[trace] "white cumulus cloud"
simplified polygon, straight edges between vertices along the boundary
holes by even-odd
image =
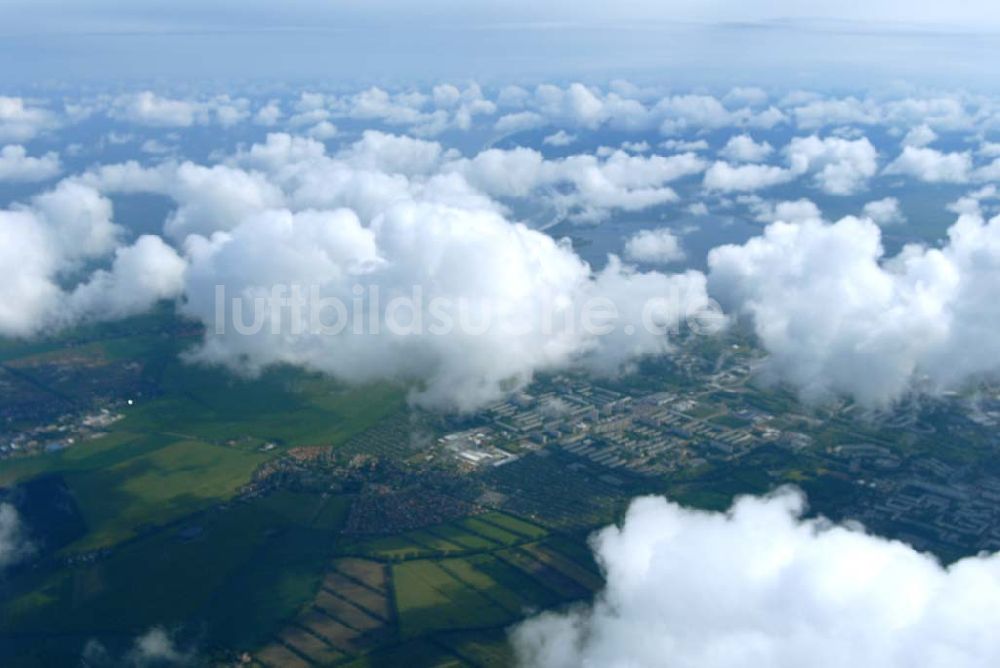
[[[625,257],[636,262],[666,264],[684,259],[685,254],[678,239],[669,228],[661,228],[653,230],[643,230],[628,238],[625,245]]]
[[[834,195],[849,195],[861,190],[877,170],[877,151],[867,138],[852,140],[835,137],[820,138],[815,135],[803,138],[796,138],[791,141],[785,150],[791,169],[797,173],[814,173],[816,183],[824,192]]]
[[[292,364],[328,373],[347,382],[398,381],[411,388],[414,401],[437,408],[464,410],[477,407],[529,382],[539,371],[572,366],[617,374],[639,357],[670,351],[669,329],[708,305],[704,274],[640,272],[614,258],[596,272],[565,243],[507,218],[506,208],[491,197],[522,198],[558,185],[554,203],[581,213],[640,208],[676,198],[666,183],[704,168],[696,155],[632,156],[618,150],[604,160],[586,154],[550,161],[530,149],[492,150],[464,159],[435,142],[371,131],[333,155],[317,141],[277,133],[218,164],[166,163],[148,169],[133,162],[96,168],[75,181],[103,192],[153,192],[169,196],[177,205],[164,222],[165,235],[184,251],[179,254],[159,238],[140,238],[130,249],[118,249],[109,270],[95,274],[68,298],[69,306],[85,312],[123,313],[155,299],[182,294],[181,312],[206,324],[206,339],[188,358],[253,374],[272,364]],[[589,328],[583,323],[593,309],[612,313],[614,328]],[[296,289],[310,306],[294,312],[276,291],[289,298]],[[439,90],[439,102],[446,105],[453,92]],[[146,268],[148,281],[135,278],[139,266]],[[409,301],[390,314],[389,305]]]
[[[206,120],[206,110],[199,103],[159,96],[151,91],[145,91],[121,96],[114,101],[111,114],[115,118],[138,124],[159,127],[187,127]]]
[[[158,299],[176,296],[184,263],[175,252],[156,237],[142,237],[131,246],[122,245],[123,230],[113,222],[111,202],[92,187],[73,181],[63,181],[53,189],[37,196],[27,205],[18,205],[0,212],[0,269],[8,278],[0,287],[0,336],[31,336],[50,328],[64,327],[85,319],[108,319],[145,311]],[[103,260],[113,253],[115,257],[110,270],[99,269],[82,277],[74,276],[87,262]],[[77,282],[66,285],[70,278]]]
[[[831,224],[816,219],[774,223],[743,245],[718,246],[708,254],[710,293],[732,312],[749,317],[768,356],[766,372],[798,389],[807,400],[821,400],[837,394],[849,395],[865,406],[886,406],[912,390],[938,391],[959,388],[977,379],[998,377],[1000,342],[993,333],[1000,324],[1000,309],[991,295],[1000,278],[1000,217],[987,221],[977,214],[964,214],[948,231],[948,242],[939,249],[909,244],[895,257],[885,258],[878,226],[871,220],[848,217]]]
[[[748,133],[731,137],[720,151],[720,155],[725,159],[734,162],[748,162],[752,163],[764,161],[773,151],[773,147],[767,142],[756,142]]]
[[[0,149],[0,181],[19,182],[34,182],[47,180],[59,174],[61,167],[59,156],[54,152],[49,152],[37,157],[29,156],[24,146],[16,145],[8,145]]]
[[[54,114],[43,108],[34,105],[19,97],[12,97],[0,96],[0,141],[26,142],[40,133],[56,126],[56,118]]]
[[[863,216],[869,218],[880,225],[891,225],[905,222],[906,219],[901,209],[900,203],[898,199],[894,197],[887,197],[882,199],[869,202],[864,205],[862,212]]]
[[[18,563],[30,555],[35,548],[26,535],[26,531],[17,509],[11,503],[0,503],[0,574],[8,567]]]
[[[903,138],[902,142],[902,146],[924,147],[936,141],[938,137],[937,133],[929,126],[925,122],[910,129]]]
[[[877,151],[866,137],[852,140],[836,137],[823,138],[813,136],[793,138],[783,151],[788,167],[753,163],[736,165],[725,162],[716,162],[705,173],[704,184],[707,189],[728,192],[751,192],[790,182],[806,174],[813,174],[816,185],[825,192],[832,195],[850,195],[864,188],[869,180],[877,171]]]
[[[930,148],[907,145],[896,159],[885,168],[885,174],[909,176],[928,183],[964,183],[969,181],[972,168],[971,154],[967,152],[943,152]]]
[[[790,169],[772,165],[756,164],[733,165],[729,163],[720,161],[713,164],[706,170],[704,178],[704,185],[707,189],[728,192],[750,192],[789,182],[795,179],[798,175]]]
[[[559,147],[570,145],[577,140],[576,136],[568,133],[564,130],[560,130],[543,138],[543,144]]]
[[[786,488],[767,498],[742,497],[725,513],[689,510],[657,496],[633,501],[621,526],[606,527],[590,539],[607,584],[591,605],[537,615],[516,627],[511,636],[520,665],[529,668],[611,667],[742,668],[748,666],[779,668],[864,666],[868,668],[980,668],[1000,662],[1000,642],[994,630],[1000,622],[1000,556],[969,557],[947,567],[903,544],[819,519],[803,519],[804,497]]]

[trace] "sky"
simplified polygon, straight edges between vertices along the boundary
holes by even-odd
[[[12,16],[7,29],[64,32],[183,29],[195,27],[262,28],[323,25],[327,27],[353,28],[365,25],[413,25],[414,19],[430,25],[477,26],[540,23],[626,25],[635,23],[683,21],[713,23],[823,20],[943,28],[969,28],[977,30],[1000,24],[1000,8],[987,0],[961,0],[949,3],[897,0],[819,0],[807,3],[790,0],[625,0],[611,4],[600,0],[552,1],[511,0],[504,2],[437,0],[415,3],[398,0],[341,1],[298,0],[276,3],[259,0],[217,0],[209,3],[186,0],[175,2],[156,0],[137,3],[114,0],[90,0],[86,2],[67,2],[63,0],[5,0],[3,6]]]
[[[351,383],[398,382],[414,404],[438,412],[474,411],[527,386],[541,374],[572,369],[599,377],[628,373],[641,358],[672,355],[677,330],[712,336],[740,322],[754,332],[761,354],[760,377],[795,391],[807,405],[848,398],[873,415],[916,397],[939,397],[1000,378],[1000,106],[992,65],[1000,60],[1000,5],[994,2],[830,1],[540,2],[350,1],[0,2],[0,275],[0,337],[31,339],[83,323],[123,319],[165,303],[205,328],[184,359],[251,376],[274,365],[294,365]],[[514,634],[525,666],[656,665],[669,650],[682,666],[794,666],[819,656],[828,665],[911,666],[996,665],[1000,556],[982,556],[945,568],[909,547],[802,517],[805,501],[792,491],[738,502],[728,514],[691,513],[661,500],[637,500],[622,524],[599,533],[593,544],[609,583],[593,605],[533,618]],[[0,504],[0,568],[29,554],[17,516]],[[614,306],[613,327],[585,326],[594,305]],[[412,316],[391,328],[387,305],[399,300]],[[313,314],[342,305],[339,329]],[[308,290],[305,311],[287,296],[296,286]],[[715,587],[736,593],[721,601],[703,594]]]
[[[55,85],[67,82],[93,83],[113,80],[225,82],[255,80],[368,82],[395,83],[471,76],[482,82],[538,81],[561,77],[595,81],[623,75],[635,79],[669,77],[679,85],[820,81],[837,86],[882,85],[902,78],[936,84],[991,87],[996,84],[982,72],[981,63],[995,61],[1000,54],[1000,7],[991,2],[789,2],[785,1],[563,2],[455,2],[444,0],[417,3],[388,0],[336,2],[301,0],[290,2],[79,2],[4,0],[0,5],[0,59],[17,66],[2,68],[0,82],[9,86]]]

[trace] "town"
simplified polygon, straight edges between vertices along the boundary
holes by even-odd
[[[754,380],[756,361],[751,350],[726,356],[726,363],[707,365],[694,350],[679,354],[675,367],[697,382],[665,383],[602,382],[583,376],[558,375],[546,378],[474,414],[443,417],[411,409],[408,416],[367,431],[342,446],[306,456],[291,453],[273,462],[248,488],[255,495],[276,485],[328,490],[358,489],[345,532],[390,534],[477,512],[504,509],[573,531],[612,521],[635,494],[654,493],[725,507],[734,493],[763,493],[785,484],[800,486],[809,496],[811,509],[839,521],[854,521],[949,559],[1000,546],[1000,474],[990,462],[999,444],[989,425],[999,400],[984,388],[975,400],[953,396],[883,414],[864,414],[844,401],[813,410],[776,390],[758,387]]]

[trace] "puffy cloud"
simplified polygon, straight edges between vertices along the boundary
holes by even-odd
[[[499,132],[505,134],[514,133],[528,130],[543,126],[546,120],[540,114],[533,112],[525,111],[505,115],[499,118],[495,125],[495,129]]]
[[[279,206],[282,201],[282,193],[261,175],[222,165],[207,167],[190,163],[182,163],[174,169],[168,167],[161,170],[164,180],[158,191],[173,196],[181,205],[171,214],[163,229],[170,236],[179,240],[191,233],[218,230],[234,224],[249,213],[269,206]]]
[[[154,665],[181,665],[189,663],[194,658],[191,653],[182,651],[178,648],[170,634],[161,627],[153,627],[135,640],[134,645],[126,657],[127,662],[139,667]]]
[[[766,104],[769,98],[768,93],[763,89],[756,87],[735,87],[728,92],[723,98],[723,102],[728,103],[746,104],[752,106],[760,106]]]
[[[519,224],[511,224],[494,211],[462,209],[429,202],[394,203],[366,228],[351,211],[269,212],[252,217],[228,233],[188,239],[190,264],[183,312],[206,323],[209,334],[194,359],[225,364],[251,373],[270,364],[289,363],[320,370],[352,383],[389,379],[415,384],[414,399],[427,406],[460,410],[476,407],[528,382],[537,371],[580,363],[610,373],[638,355],[665,352],[670,344],[662,332],[639,327],[647,316],[667,327],[706,305],[703,276],[696,273],[668,276],[657,273],[635,273],[615,262],[596,275],[565,245]],[[320,324],[316,309],[302,309],[297,316],[270,295],[274,284],[314,291],[310,303],[345,304],[343,312],[331,307]],[[581,324],[582,313],[593,305],[613,309],[634,328],[631,337],[620,332],[593,332]],[[248,298],[236,307],[241,324],[219,321],[215,290],[221,284],[228,295]],[[406,299],[401,320],[394,319],[390,305]],[[260,317],[259,326],[237,331]]]
[[[568,215],[578,220],[600,220],[611,209],[637,210],[677,200],[677,195],[666,183],[703,171],[707,163],[692,152],[670,156],[633,156],[621,151],[613,151],[604,161],[592,155],[576,155],[549,161],[534,149],[518,148],[510,150],[490,149],[472,158],[453,161],[445,168],[463,174],[471,184],[489,194],[502,197],[526,197],[539,189],[562,184],[571,184],[574,188],[570,193],[550,193],[547,198]]]
[[[705,173],[704,180],[704,186],[710,190],[717,190],[725,192],[750,192],[789,182],[797,178],[798,174],[789,169],[771,165],[756,164],[734,165],[724,162],[716,162],[709,167]]]
[[[661,99],[656,106],[656,112],[665,117],[661,125],[661,131],[665,134],[672,134],[690,127],[701,128],[719,128],[739,124],[740,118],[732,113],[717,99],[708,95],[679,95]]]
[[[749,115],[745,123],[747,127],[766,129],[771,129],[777,126],[788,122],[788,118],[785,113],[773,106],[766,109],[755,114]]]
[[[149,139],[140,144],[140,151],[152,155],[164,155],[172,153],[177,149],[160,141],[155,139]]]
[[[892,128],[894,134],[912,131],[912,138],[922,140],[929,136],[929,132],[969,130],[979,125],[990,125],[995,112],[993,101],[986,97],[963,94],[934,97],[898,97],[890,93],[859,99],[852,96],[840,98],[800,92],[785,96],[780,105],[791,108],[791,112],[802,128],[817,129],[827,126],[882,125]]]
[[[872,220],[880,226],[904,223],[906,219],[901,209],[899,200],[894,197],[887,197],[882,199],[869,202],[864,205],[862,215]]]
[[[534,100],[541,114],[551,119],[561,121],[576,126],[595,129],[609,117],[605,103],[594,91],[579,83],[574,83],[564,89],[548,84],[540,85],[535,91]]]
[[[489,100],[485,99],[479,86],[473,83],[462,90],[450,84],[437,85],[429,95],[413,91],[394,93],[375,87],[333,102],[332,107],[335,114],[357,119],[379,120],[389,125],[406,126],[412,133],[422,136],[433,136],[452,128],[466,130],[470,128],[476,116],[489,116],[496,112],[496,104]]]
[[[114,118],[138,124],[159,127],[188,127],[197,123],[203,123],[208,118],[204,106],[194,102],[161,97],[149,90],[137,93],[121,96],[114,101],[111,112]]]
[[[988,158],[1000,158],[1000,142],[983,142],[980,146],[977,151],[978,154]]]
[[[306,110],[300,111],[289,118],[288,124],[294,128],[298,128],[317,124],[327,122],[332,115],[330,111],[324,108],[307,108]],[[301,102],[295,107],[300,110],[303,106]]]
[[[772,128],[793,118],[798,127],[812,131],[833,126],[835,133],[860,125],[886,125],[895,133],[911,129],[911,140],[925,142],[916,133],[977,128],[985,132],[995,125],[996,111],[991,100],[978,96],[836,98],[797,93],[765,108],[767,93],[756,89],[735,90],[720,98],[705,94],[668,94],[618,81],[603,89],[578,83],[562,86],[542,84],[530,91],[517,87],[505,87],[493,101],[474,82],[462,88],[445,82],[428,90],[371,88],[346,96],[305,92],[295,101],[288,122],[292,127],[310,127],[340,118],[364,120],[387,126],[405,128],[410,135],[435,136],[450,130],[467,130],[503,110],[494,127],[503,134],[549,125],[556,128],[596,130],[601,127],[632,131],[660,130],[666,134],[726,128]],[[151,125],[178,126],[215,122],[227,127],[249,118],[262,125],[275,126],[283,116],[280,105],[273,100],[255,109],[247,99],[222,96],[198,100],[174,99],[148,91],[112,99],[110,113],[115,117]],[[77,120],[108,103],[100,98],[95,103],[66,105],[68,120]]]
[[[924,147],[936,141],[938,137],[937,133],[927,124],[923,123],[910,129],[903,138],[902,142],[902,146]]]
[[[798,389],[806,400],[822,400],[837,394],[849,395],[862,405],[884,407],[913,389],[932,392],[959,388],[976,379],[997,377],[1000,342],[992,333],[1000,323],[1000,309],[990,295],[1000,276],[1000,218],[985,221],[978,215],[966,214],[949,229],[948,243],[939,249],[909,245],[897,256],[885,260],[878,226],[871,220],[848,217],[830,225],[817,219],[768,225],[763,235],[742,244],[714,248],[708,256],[710,293],[728,308],[751,319],[757,335],[769,355],[764,371]]]
[[[788,222],[792,222],[821,217],[820,211],[816,204],[809,199],[802,198],[792,201],[781,201],[776,204],[773,211],[773,220],[779,220]]]
[[[58,154],[54,152],[50,152],[38,157],[29,156],[25,147],[18,145],[8,145],[0,149],[0,181],[10,181],[31,182],[47,180],[59,174],[61,166]]]
[[[159,626],[154,626],[135,638],[130,649],[119,657],[114,657],[102,643],[95,639],[89,640],[84,647],[82,657],[83,665],[99,668],[125,667],[132,668],[175,667],[193,665],[197,662],[197,655],[193,648],[183,649],[175,642],[174,634]]]
[[[433,87],[432,94],[433,101],[436,106],[440,108],[452,107],[458,104],[462,97],[461,91],[455,86],[451,84],[440,84]]]
[[[972,174],[972,178],[977,181],[985,182],[1000,181],[1000,157],[991,162],[975,169]]]
[[[107,319],[144,311],[159,299],[176,296],[180,286],[179,274],[183,271],[183,261],[156,237],[142,237],[131,247],[119,246],[123,231],[112,222],[111,202],[91,187],[77,182],[63,181],[54,189],[35,197],[28,206],[21,205],[0,212],[0,269],[9,277],[0,287],[0,336],[31,336],[47,328],[63,327],[85,319]],[[116,255],[110,271],[100,269],[80,279],[74,275],[87,261],[100,260],[114,251]],[[65,285],[70,278],[79,281],[74,285]]]
[[[324,94],[307,91],[302,91],[294,106],[295,110],[301,113],[322,110],[327,106],[327,99]],[[388,94],[376,88],[372,88],[359,94],[361,100],[376,99]]]
[[[773,151],[773,147],[767,142],[756,143],[750,135],[744,134],[731,137],[720,151],[720,156],[732,162],[747,162],[754,163],[764,161]]]
[[[880,122],[880,115],[877,108],[873,104],[859,100],[853,97],[839,99],[820,99],[811,101],[794,108],[792,112],[798,127],[808,130],[814,130],[831,125],[841,125],[854,124],[871,125]]]
[[[283,115],[280,105],[277,100],[272,100],[267,103],[258,109],[253,118],[255,123],[264,126],[271,127],[277,124]]]
[[[735,166],[725,162],[716,162],[705,173],[704,186],[710,190],[750,192],[789,182],[807,173],[812,173],[816,183],[825,193],[836,195],[848,195],[860,190],[877,171],[877,152],[867,138],[852,140],[835,137],[821,138],[814,136],[793,138],[783,151],[788,163],[787,168],[770,165],[750,164]]]
[[[631,156],[618,150],[604,160],[585,155],[550,161],[530,149],[486,151],[471,159],[458,158],[434,142],[371,131],[332,156],[315,140],[275,133],[217,166],[166,163],[150,169],[131,163],[98,168],[77,180],[109,192],[158,192],[178,203],[163,227],[172,238],[183,242],[183,259],[158,239],[140,239],[133,248],[119,251],[109,271],[97,274],[70,296],[68,312],[127,313],[153,300],[182,293],[181,312],[206,323],[206,338],[189,358],[252,374],[272,364],[296,364],[356,383],[388,379],[409,385],[415,401],[437,408],[466,410],[497,398],[546,369],[580,366],[604,373],[619,373],[640,356],[669,351],[669,329],[708,305],[704,276],[696,271],[675,275],[638,271],[614,259],[596,273],[564,243],[508,219],[490,195],[519,198],[551,187],[558,205],[581,211],[644,207],[675,196],[664,183],[704,168],[697,156]],[[612,318],[612,328],[587,326],[594,308]],[[296,311],[287,299],[294,293],[307,301]],[[146,283],[128,278],[144,266]]]
[[[816,184],[825,192],[834,195],[847,195],[856,192],[864,187],[868,179],[875,175],[877,168],[877,151],[867,138],[852,140],[835,137],[820,138],[814,135],[809,137],[793,139],[786,148],[785,152],[792,170],[797,173],[814,172]]]
[[[34,547],[28,538],[19,513],[15,507],[8,503],[0,503],[0,575],[3,570],[20,562],[27,557],[34,551]]]
[[[591,130],[604,126],[622,130],[637,131],[658,128],[665,134],[673,134],[690,130],[715,129],[732,126],[770,128],[787,120],[783,112],[774,106],[759,110],[751,108],[759,99],[746,100],[737,95],[728,97],[726,102],[749,105],[731,109],[714,96],[693,94],[668,96],[658,99],[650,93],[618,81],[606,92],[577,82],[564,88],[550,84],[539,85],[532,93],[519,88],[503,91],[498,100],[501,107],[519,110],[501,117],[496,126],[498,131],[509,132],[537,127],[548,124],[558,126]]]
[[[185,128],[214,122],[224,128],[230,128],[251,118],[251,105],[249,100],[222,95],[203,100],[177,99],[160,95],[151,90],[121,95],[111,100],[108,114],[115,119],[144,126],[162,128]],[[267,111],[262,118],[259,111],[258,120],[274,114]]]
[[[516,197],[525,197],[541,185],[550,183],[564,175],[560,174],[549,174],[551,162],[547,162],[538,151],[521,147],[510,150],[490,149],[479,154],[471,159],[463,159],[452,164],[451,168],[461,173],[470,183],[486,192],[501,196]]]
[[[965,214],[983,216],[983,208],[982,203],[987,200],[996,199],[998,195],[996,186],[989,185],[968,193],[947,206],[948,210],[960,215]]]
[[[99,257],[111,251],[116,245],[121,232],[120,228],[113,223],[111,202],[93,188],[71,181],[61,181],[56,187],[33,198],[30,207],[15,206],[14,212],[28,214],[44,224],[53,248],[68,266],[61,266],[60,270],[74,270],[80,261]]]
[[[28,104],[21,98],[0,96],[0,141],[26,142],[44,131],[55,127],[56,120],[53,114],[45,109]]]
[[[559,147],[567,146],[573,143],[577,140],[576,136],[568,133],[563,130],[556,131],[557,132],[547,136],[543,139],[543,144]]]
[[[828,97],[802,92],[788,95],[777,104],[766,107],[767,93],[758,90],[736,91],[719,98],[704,94],[687,94],[659,96],[657,92],[619,83],[610,87],[610,92],[576,83],[564,88],[547,84],[537,87],[533,93],[517,88],[517,94],[501,94],[498,100],[501,107],[512,110],[499,122],[507,129],[536,127],[547,124],[593,130],[603,126],[632,130],[659,129],[666,134],[726,128],[772,128],[793,119],[797,127],[810,132],[833,127],[837,133],[859,126],[885,125],[895,132],[910,129],[907,145],[924,146],[934,139],[928,134],[940,130],[990,129],[995,123],[996,114],[992,100],[975,96],[878,98]]]
[[[324,120],[319,122],[307,131],[308,136],[321,141],[326,141],[338,135],[338,128],[328,121]]]
[[[34,334],[40,328],[42,319],[55,310],[61,292],[54,279],[58,270],[59,254],[54,248],[55,242],[50,238],[51,232],[29,211],[0,211],[0,268],[7,278],[0,286],[0,334],[8,336],[23,336]]]
[[[786,121],[785,115],[773,106],[761,112],[754,112],[746,107],[734,110],[727,109],[717,98],[706,95],[692,95],[688,94],[662,98],[653,108],[654,115],[661,118],[660,129],[663,134],[672,134],[692,128],[705,129],[714,129],[731,126],[736,127],[746,126],[764,128],[770,128]]]
[[[502,88],[497,96],[497,103],[500,107],[507,108],[523,108],[532,95],[529,91],[522,87],[514,85],[507,85]]]
[[[658,497],[643,497],[632,502],[621,526],[606,527],[590,539],[607,583],[592,605],[538,615],[517,626],[511,636],[520,666],[554,668],[576,666],[649,667],[667,664],[684,668],[730,668],[751,665],[775,668],[862,666],[873,668],[901,668],[914,665],[954,668],[988,666],[1000,661],[1000,644],[993,630],[1000,621],[1000,556],[969,557],[946,567],[903,543],[867,534],[855,527],[836,525],[822,519],[803,519],[804,497],[787,489],[765,498],[740,497],[725,514],[690,510]]]
[[[653,230],[643,230],[630,237],[625,244],[625,258],[638,262],[666,264],[684,259],[685,254],[678,239],[669,228],[661,228]]]
[[[176,251],[156,236],[142,235],[132,245],[117,248],[110,270],[98,270],[89,278],[88,282],[77,286],[67,299],[65,311],[58,317],[68,319],[72,322],[89,318],[116,319],[144,312],[153,304],[161,300],[175,297],[181,293],[186,264]]]
[[[975,101],[962,99],[958,96],[925,98],[910,97],[889,100],[884,103],[881,112],[885,123],[906,126],[921,124],[944,130],[952,130],[969,129],[975,125],[982,111],[967,109],[967,105],[978,106]]]
[[[769,223],[774,221],[795,222],[823,218],[818,206],[809,199],[803,198],[796,200],[788,200],[775,203],[760,199],[752,195],[743,201],[755,215],[755,220]]]
[[[686,209],[691,215],[698,216],[705,216],[709,215],[709,210],[707,205],[703,202],[694,202],[689,205]]]
[[[362,138],[340,153],[338,157],[358,168],[412,176],[430,173],[439,167],[445,152],[439,143],[369,130],[363,133]]]
[[[225,128],[230,128],[250,118],[251,114],[249,100],[242,98],[232,98],[227,95],[221,95],[212,99],[208,104],[216,122],[221,126]]]
[[[911,146],[905,146],[899,156],[885,168],[884,173],[909,176],[930,183],[966,183],[970,178],[972,167],[971,155],[967,152],[959,152],[945,153],[931,148]]]
[[[687,152],[692,152],[708,150],[709,144],[704,139],[694,140],[667,139],[660,143],[660,147],[670,151]]]
[[[460,130],[468,130],[472,127],[475,117],[479,115],[490,116],[496,113],[497,105],[484,97],[480,88],[477,84],[473,83],[460,92],[456,87],[451,87],[453,92],[449,97],[447,104],[437,98],[437,89],[435,89],[435,99],[439,107],[450,108],[453,112],[453,125]]]
[[[628,152],[635,153],[644,153],[649,152],[651,147],[648,142],[644,141],[632,142],[634,141],[624,141],[621,145],[622,149]]]
[[[438,173],[435,161],[451,155],[435,143],[373,132],[334,156],[327,155],[323,144],[310,139],[282,134],[270,134],[265,143],[255,145],[233,157],[227,164],[267,183],[267,197],[259,197],[260,206],[279,209],[278,200],[282,200],[293,209],[328,209],[340,207],[352,208],[366,224],[392,202],[416,197],[476,208],[499,208],[489,197],[472,188],[458,173]]]
[[[108,193],[127,193],[146,192],[168,195],[180,204],[170,215],[163,228],[167,235],[179,241],[192,233],[207,233],[236,225],[245,215],[263,208],[281,206],[284,194],[261,174],[226,165],[207,167],[189,162],[179,163],[165,163],[153,168],[146,168],[132,162],[105,166],[83,176],[79,180]]]

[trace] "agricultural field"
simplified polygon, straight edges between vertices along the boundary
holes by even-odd
[[[525,615],[591,595],[601,582],[585,546],[533,523],[504,513],[490,512],[385,538],[365,541],[340,541],[336,551],[342,555],[330,562],[319,589],[302,611],[253,654],[258,663],[267,667],[340,665],[355,666],[393,665],[394,657],[415,653],[423,665],[456,666],[507,666],[512,661],[507,644],[507,628]]]
[[[295,615],[320,585],[336,541],[336,531],[329,526],[328,518],[344,511],[346,500],[338,496],[300,498],[282,493],[191,516],[178,525],[121,544],[105,559],[37,570],[3,583],[3,614],[0,618],[0,633],[14,649],[42,632],[65,637],[68,645],[92,635],[124,636],[154,625],[190,624],[194,619],[224,645],[251,647],[265,640],[283,620]],[[101,627],[94,628],[94,619],[101,619]]]
[[[3,369],[15,371],[21,381],[50,394],[64,410],[96,408],[84,403],[110,401],[123,417],[96,435],[59,450],[0,461],[0,486],[9,487],[41,475],[58,475],[66,482],[87,524],[87,535],[70,548],[80,552],[102,548],[233,497],[261,464],[293,446],[337,445],[403,407],[401,392],[384,385],[348,390],[315,374],[278,368],[255,379],[241,379],[222,369],[201,367],[186,363],[178,355],[195,340],[169,334],[184,325],[170,318],[146,316],[130,322],[78,330],[56,339],[30,345],[5,342],[0,348]],[[113,398],[65,383],[83,373],[96,379],[121,359],[137,370],[144,393]]]
[[[379,456],[405,463],[420,457],[401,390],[387,385],[347,389],[315,374],[278,367],[249,381],[222,370],[185,364],[178,355],[196,339],[183,325],[160,314],[111,325],[82,328],[60,338],[31,344],[4,342],[0,347],[0,386],[45,400],[46,410],[85,415],[103,407],[121,417],[65,446],[0,460],[0,498],[22,499],[26,517],[46,532],[36,535],[40,559],[0,580],[0,665],[9,666],[74,665],[85,644],[98,639],[112,654],[125,652],[132,638],[153,626],[176,630],[178,642],[195,644],[206,658],[246,652],[260,668],[386,665],[405,655],[416,665],[508,666],[507,629],[526,614],[589,596],[600,582],[580,532],[563,533],[559,523],[468,505],[450,521],[384,535],[341,534],[357,492],[327,484],[327,490],[253,485],[260,471],[296,452],[342,451],[343,458]],[[574,513],[577,507],[557,505],[559,515]]]

